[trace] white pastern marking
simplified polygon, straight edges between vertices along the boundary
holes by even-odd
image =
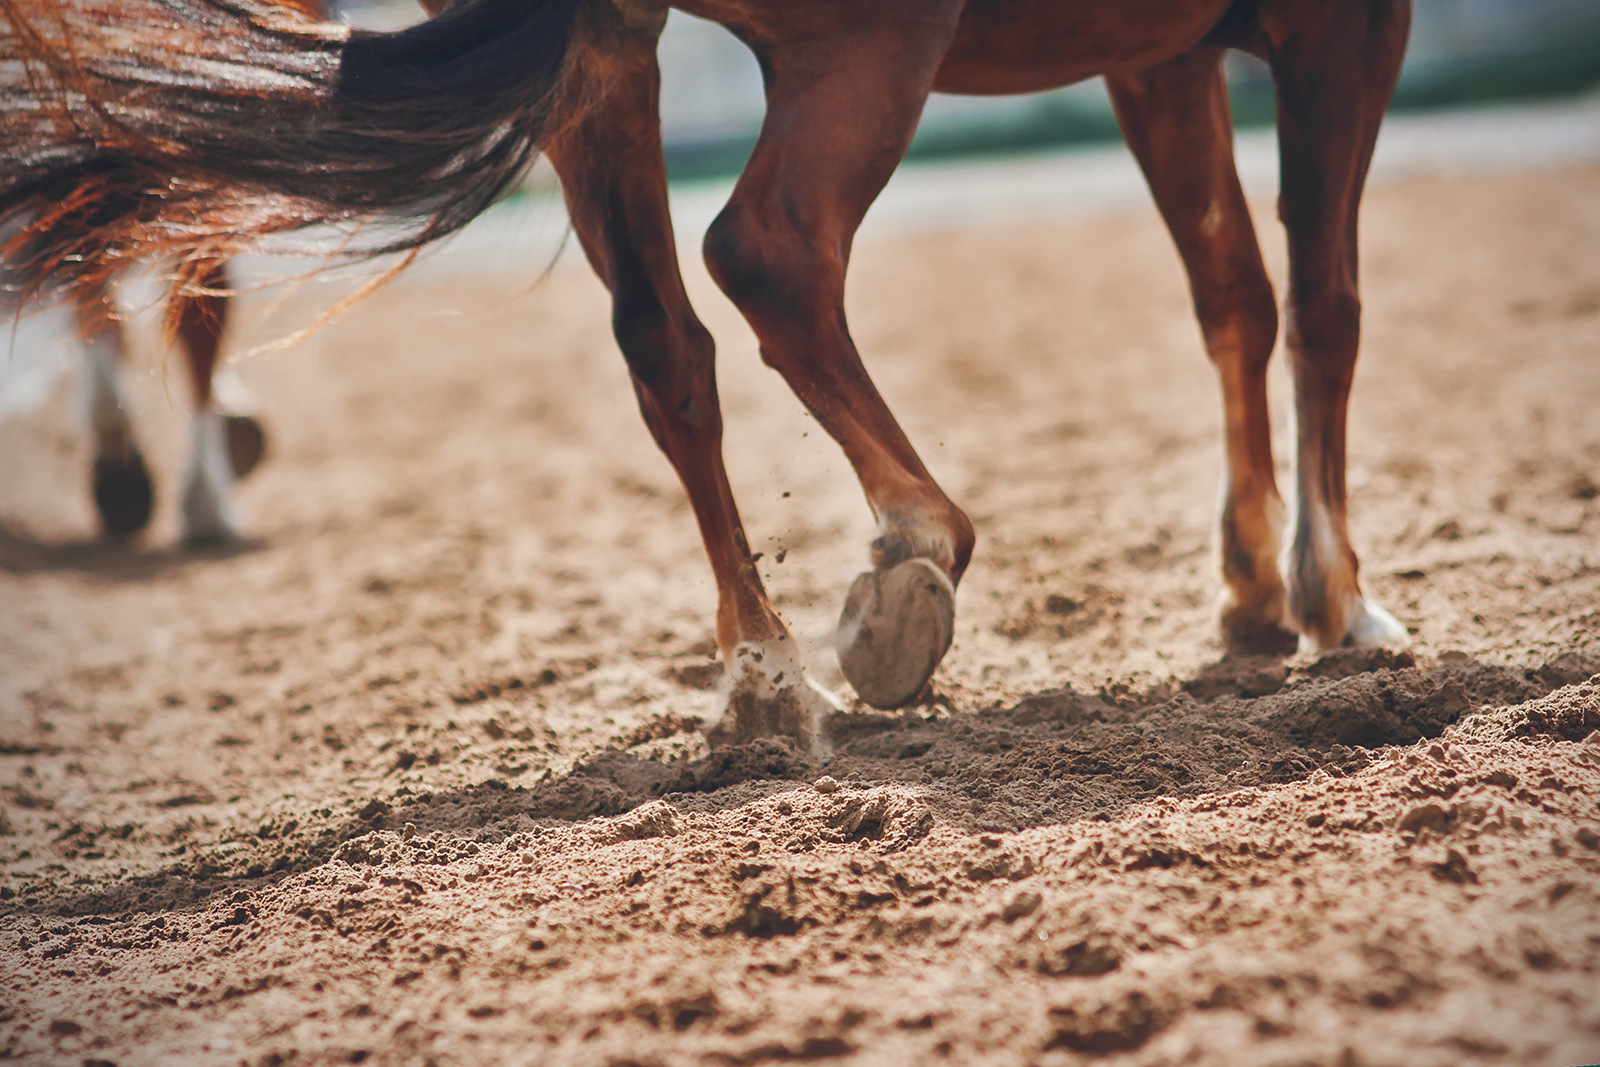
[[[189,470],[182,505],[184,536],[187,541],[222,541],[235,539],[238,535],[239,523],[233,498],[233,477],[224,416],[216,410],[196,411],[192,425],[192,446]]]

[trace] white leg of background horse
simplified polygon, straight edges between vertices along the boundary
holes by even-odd
[[[195,405],[191,431],[191,449],[181,508],[184,543],[191,545],[227,543],[238,539],[240,524],[234,500],[234,478],[248,471],[260,457],[262,442],[259,424],[247,417],[233,418],[228,413],[230,399],[246,403],[242,383],[224,373],[219,350],[228,312],[226,264],[215,263],[203,268],[199,279],[205,290],[187,295],[176,309],[176,333],[187,359]],[[254,456],[244,456],[234,447],[238,429],[255,429]]]
[[[191,545],[226,543],[238,539],[240,523],[234,499],[234,471],[229,446],[226,416],[211,404],[195,411],[191,426],[191,449],[182,506],[183,541]]]

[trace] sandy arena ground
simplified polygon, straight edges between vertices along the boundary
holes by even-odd
[[[0,1057],[33,1064],[748,1064],[798,1060],[867,1064],[1574,1064],[1600,1060],[1600,468],[1600,166],[1491,177],[1410,180],[1371,191],[1364,218],[1365,342],[1351,429],[1354,526],[1366,587],[1414,630],[1411,652],[1230,661],[1215,634],[1209,528],[1219,465],[1219,406],[1175,257],[1153,211],[863,241],[850,291],[854,330],[886,395],[981,537],[959,600],[959,636],[927,702],[900,715],[855,711],[832,721],[838,754],[821,766],[778,741],[709,754],[693,728],[717,703],[710,579],[681,490],[635,414],[600,286],[585,271],[403,280],[306,344],[243,364],[274,435],[274,454],[242,492],[252,538],[237,551],[184,554],[172,548],[183,426],[145,344],[138,416],[163,494],[156,528],[133,548],[97,545],[70,392],[0,430]],[[871,522],[845,462],[755,354],[739,317],[695,268],[690,289],[721,345],[729,465],[769,584],[825,683],[841,686],[828,635],[848,580],[863,563]],[[263,297],[246,302],[239,345],[282,335],[322,297],[297,296],[270,317]],[[1280,279],[1282,236],[1264,203],[1257,221]]]

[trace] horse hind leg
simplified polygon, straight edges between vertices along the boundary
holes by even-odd
[[[848,595],[835,641],[841,667],[859,696],[870,705],[892,709],[914,700],[925,686],[954,638],[954,590],[970,558],[975,538],[971,523],[935,483],[874,386],[844,323],[844,282],[851,242],[862,217],[897,165],[909,141],[956,20],[954,7],[940,15],[921,10],[901,25],[893,11],[880,11],[846,35],[762,47],[763,68],[768,72],[768,114],[756,148],[727,205],[705,237],[705,256],[713,277],[753,326],[765,361],[774,367],[842,448],[857,474],[880,529],[871,551],[873,569],[857,578]]]
[[[594,269],[612,293],[614,334],[627,364],[644,422],[686,489],[715,578],[718,596],[716,639],[729,673],[725,712],[705,733],[714,747],[764,736],[789,736],[817,755],[825,749],[825,717],[839,705],[806,676],[799,647],[767,597],[744,531],[722,458],[722,421],[715,377],[713,340],[691,307],[680,275],[667,198],[666,177],[657,116],[659,77],[653,49],[659,28],[645,26],[618,35],[605,97],[544,149],[562,181],[574,229]]]
[[[1278,570],[1284,510],[1275,479],[1265,376],[1277,333],[1276,302],[1233,162],[1231,117],[1220,65],[1222,50],[1205,48],[1140,72],[1111,75],[1106,80],[1128,144],[1137,158],[1184,263],[1206,349],[1218,373],[1223,396],[1225,463],[1218,524],[1218,546],[1224,589],[1220,615],[1225,637],[1231,647],[1254,651],[1293,651],[1295,635],[1287,629],[1286,591]]]
[[[1285,553],[1289,616],[1307,644],[1320,649],[1343,645],[1405,644],[1406,628],[1362,594],[1357,578],[1358,563],[1347,532],[1345,475],[1347,408],[1360,334],[1357,221],[1361,193],[1377,134],[1403,55],[1409,21],[1408,0],[1378,0],[1309,28],[1273,24],[1265,13],[1262,26],[1273,40],[1272,63],[1277,89],[1281,184],[1279,210],[1290,243],[1287,346],[1294,383],[1296,437],[1296,501],[1294,533]]]
[[[220,291],[228,285],[224,266],[218,262],[201,267],[195,290],[179,296],[175,311],[177,335],[184,349],[195,401],[191,430],[191,451],[182,502],[183,541],[190,545],[221,544],[238,539],[240,523],[234,498],[234,477],[255,467],[265,443],[258,423],[249,416],[232,416],[220,408],[213,392],[221,339],[226,320],[228,297]]]
[[[93,433],[95,450],[91,484],[92,496],[104,535],[117,540],[129,539],[147,527],[153,511],[154,489],[151,475],[134,437],[122,375],[125,350],[123,334],[106,293],[100,292],[81,300],[75,310],[86,357],[85,401],[86,419]]]

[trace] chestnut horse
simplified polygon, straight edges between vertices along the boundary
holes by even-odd
[[[1400,67],[1410,19],[1409,0],[875,0],[679,0],[671,5],[725,26],[755,52],[766,80],[767,114],[753,154],[703,244],[711,274],[755,329],[763,355],[846,452],[878,523],[869,570],[850,587],[835,644],[846,675],[865,702],[887,708],[915,700],[952,641],[955,591],[975,547],[971,521],[934,481],[870,380],[847,327],[842,298],[853,235],[904,154],[930,91],[996,95],[1044,90],[1100,74],[1185,265],[1205,347],[1222,382],[1226,467],[1220,522],[1223,632],[1231,642],[1271,646],[1294,634],[1311,647],[1405,642],[1405,629],[1361,593],[1346,521],[1345,423],[1358,342],[1357,208],[1381,119]],[[714,742],[781,732],[817,745],[827,698],[806,681],[793,640],[762,587],[724,470],[712,340],[690,306],[678,269],[660,138],[656,44],[669,8],[657,0],[462,0],[421,26],[388,37],[274,18],[250,0],[81,0],[0,0],[26,81],[0,87],[29,106],[1,112],[0,210],[25,201],[61,204],[32,229],[40,289],[106,274],[130,251],[204,252],[232,246],[242,233],[371,218],[367,250],[415,246],[461,225],[509,185],[538,148],[555,164],[583,250],[613,296],[613,328],[647,425],[686,487],[717,581],[716,637],[733,679],[727,716],[710,732]],[[1264,377],[1279,325],[1276,304],[1233,164],[1222,56],[1231,47],[1262,57],[1275,75],[1281,171],[1279,210],[1290,244],[1286,326],[1297,434],[1292,531],[1274,478]]]

